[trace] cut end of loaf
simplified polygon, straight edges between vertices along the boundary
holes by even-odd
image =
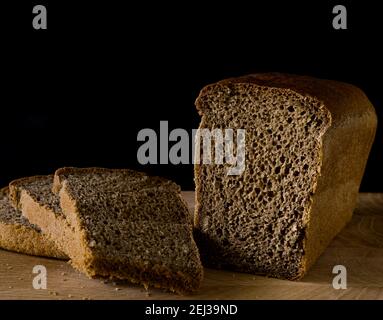
[[[309,222],[308,215],[320,172],[322,153],[321,147],[323,135],[331,123],[331,115],[321,101],[286,88],[277,88],[264,86],[249,82],[232,82],[228,81],[209,86],[203,90],[196,102],[197,107],[203,117],[199,128],[246,129],[246,168],[241,176],[226,176],[225,164],[199,165],[195,167],[197,199],[195,221],[203,263],[212,266],[224,267],[246,272],[258,273],[280,278],[295,279],[299,278],[306,272],[304,259],[306,230]]]

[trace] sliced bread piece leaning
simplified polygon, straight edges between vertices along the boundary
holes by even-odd
[[[42,256],[63,259],[67,259],[67,256],[44,234],[41,231],[37,226],[30,223],[26,218],[22,216],[21,212],[12,206],[9,199],[9,187],[5,187],[0,190],[0,248],[30,255]]]
[[[9,186],[10,190],[10,199],[14,207],[18,209],[22,214],[26,218],[41,229],[51,240],[55,242],[56,246],[70,257],[66,250],[69,243],[74,243],[76,239],[74,228],[70,225],[61,209],[59,199],[56,195],[52,193],[53,179],[53,175],[48,175],[44,176],[37,176],[22,178],[11,182]]]
[[[188,210],[181,196],[179,187],[170,181],[157,177],[153,177],[131,170],[115,170],[96,168],[81,169],[71,168],[58,169],[55,175],[53,190],[58,194],[53,201],[59,201],[62,212],[53,214],[45,214],[49,221],[43,225],[39,211],[47,211],[47,206],[24,184],[13,185],[15,200],[29,219],[40,225],[42,229],[58,242],[69,256],[74,267],[91,277],[105,277],[119,279],[126,279],[132,282],[162,288],[181,293],[193,292],[199,287],[203,272],[197,248],[192,236],[192,227]],[[63,236],[63,232],[52,227],[52,220],[61,220],[61,214],[65,215],[65,224],[59,223],[62,228],[71,230],[74,239],[62,241],[58,238]],[[45,182],[52,183],[50,178]]]

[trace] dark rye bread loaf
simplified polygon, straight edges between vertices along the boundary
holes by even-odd
[[[5,187],[0,190],[0,248],[21,253],[32,255],[49,257],[62,259],[66,259],[67,257],[62,251],[58,249],[54,242],[47,238],[36,225],[31,224],[27,219],[23,217],[20,211],[15,209],[11,204],[9,198],[9,187]]]
[[[245,157],[245,171],[240,175],[226,176],[227,164],[195,165],[196,201],[195,224],[202,262],[208,266],[219,267],[289,279],[299,279],[304,275],[334,237],[350,219],[355,206],[359,187],[377,126],[377,118],[373,107],[363,92],[351,84],[302,76],[279,74],[258,74],[221,81],[203,88],[195,103],[201,118],[200,128],[229,128],[246,130]]]
[[[150,177],[142,173],[130,170],[115,170],[96,168],[81,169],[73,168],[63,168],[56,171],[53,187],[55,193],[53,202],[58,201],[61,209],[55,209],[54,220],[63,214],[70,230],[69,234],[73,232],[74,240],[62,241],[58,240],[76,268],[91,277],[103,277],[129,280],[136,283],[168,289],[175,292],[184,293],[195,291],[200,285],[202,278],[202,268],[197,247],[192,237],[192,227],[187,207],[181,197],[179,187],[170,181],[156,177]],[[29,192],[25,186],[19,187],[18,202],[23,208],[34,207],[27,204],[32,203],[43,206],[41,199]],[[42,229],[56,239],[63,234],[51,228],[51,218],[43,227],[41,220],[39,224]],[[22,209],[31,221],[38,222],[39,210]],[[53,180],[47,179],[51,186]]]

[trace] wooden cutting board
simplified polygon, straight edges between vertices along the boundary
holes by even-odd
[[[265,278],[260,276],[209,269],[205,269],[205,278],[199,293],[189,296],[181,296],[154,289],[146,290],[139,286],[127,284],[123,285],[104,282],[87,278],[73,269],[66,262],[43,258],[28,256],[0,250],[0,299],[383,299],[383,194],[360,194],[358,206],[351,222],[331,244],[305,278],[297,282]],[[332,270],[333,266],[339,264],[346,266],[348,274],[348,288],[344,290],[335,290],[332,286],[333,277]],[[31,269],[36,265],[44,265],[47,270],[47,290],[37,290],[32,288],[32,280],[34,276]],[[194,204],[194,192],[182,192],[192,211]]]

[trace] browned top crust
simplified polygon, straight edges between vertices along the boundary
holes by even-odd
[[[162,186],[168,190],[172,190],[178,193],[181,191],[180,187],[172,181],[161,177],[153,176],[149,176],[145,173],[129,169],[112,169],[95,167],[87,168],[66,167],[56,170],[54,177],[53,192],[57,194],[60,190],[61,186],[63,180],[68,180],[70,184],[72,179],[81,178],[81,183],[88,183],[89,187],[102,188],[104,192],[111,188],[113,192],[117,190],[122,192],[134,189],[140,190],[156,186]],[[110,180],[114,178],[114,182]],[[129,184],[126,183],[128,180]]]
[[[232,90],[235,84],[249,84],[267,88],[276,88],[297,93],[303,96],[314,98],[322,102],[331,114],[332,124],[335,125],[340,122],[345,121],[351,116],[358,114],[370,113],[376,117],[375,109],[367,97],[362,90],[355,86],[347,83],[332,80],[320,79],[308,76],[304,76],[291,74],[275,73],[259,73],[233,78],[226,79],[204,87],[196,101],[196,107],[200,114],[203,114],[202,105],[197,101],[203,96],[209,93],[215,86],[224,86]]]

